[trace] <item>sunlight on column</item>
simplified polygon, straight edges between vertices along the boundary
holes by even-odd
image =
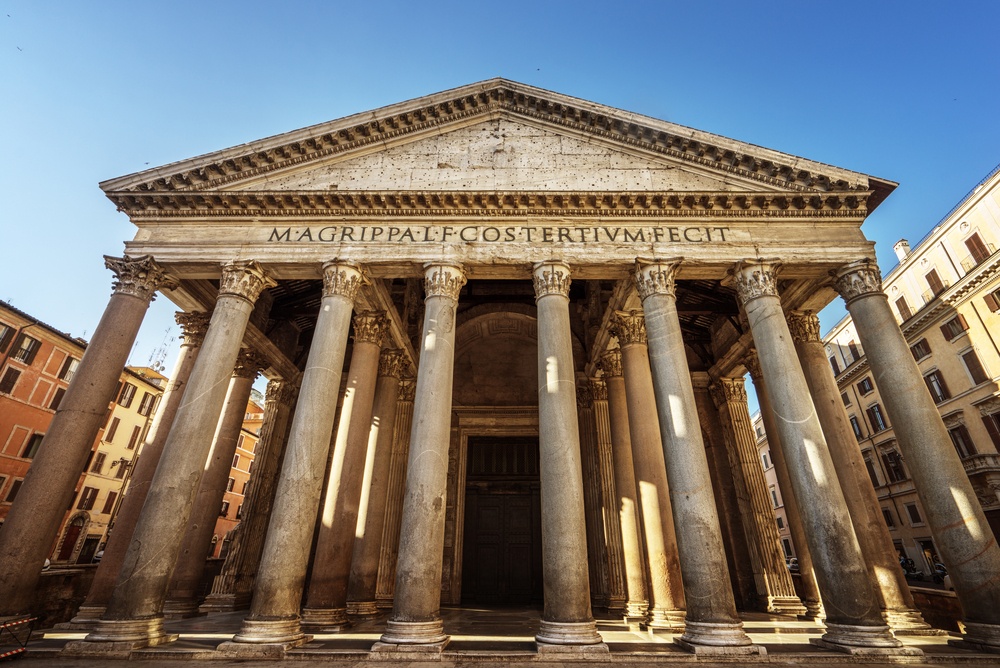
[[[436,341],[436,330],[437,320],[433,319],[428,322],[428,328],[424,342],[424,351],[432,351],[435,349]]]
[[[820,450],[815,442],[810,439],[805,439],[803,445],[812,472],[817,484],[825,486],[829,483],[824,466]]]
[[[969,537],[974,540],[979,540],[983,539],[982,527],[975,520],[975,512],[974,507],[962,490],[952,487],[951,490],[954,501],[959,510],[963,520],[965,529],[969,533]]]
[[[683,404],[682,399],[678,396],[670,394],[668,398],[670,406],[670,412],[673,424],[674,435],[678,437],[684,437],[688,435],[688,430],[685,422],[683,410]]]
[[[364,538],[372,482],[374,465],[379,428],[379,417],[375,416],[372,420],[369,434],[363,481],[356,530],[356,539]]]
[[[353,404],[356,392],[354,387],[349,386],[345,391],[340,423],[335,434],[334,458],[331,464],[331,473],[324,496],[322,515],[322,525],[327,528],[332,528],[335,503],[329,503],[327,498],[332,490],[338,486],[343,466],[343,462],[346,451],[346,440],[350,427]]]
[[[558,361],[555,356],[549,356],[546,360],[546,391],[551,394],[554,394],[558,392],[559,384],[558,371]]]

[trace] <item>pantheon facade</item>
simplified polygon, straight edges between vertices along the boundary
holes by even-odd
[[[624,616],[700,656],[762,653],[743,630],[738,609],[825,619],[822,648],[859,655],[912,655],[896,636],[935,633],[916,609],[884,525],[821,342],[815,313],[837,297],[846,301],[965,615],[963,644],[1000,651],[1000,551],[886,300],[872,247],[859,228],[896,186],[893,182],[506,80],[496,78],[103,182],[100,187],[138,229],[121,257],[105,258],[116,277],[110,302],[0,534],[0,615],[29,614],[32,592],[148,305],[158,291],[177,306],[185,337],[91,592],[72,623],[91,632],[66,652],[107,656],[173,641],[162,620],[216,610],[247,610],[240,630],[218,648],[232,658],[279,657],[311,637],[392,608],[373,654],[440,653],[449,641],[440,605],[542,605],[537,651],[598,658],[607,651],[593,612]],[[240,526],[206,599],[198,593],[250,386],[261,373],[268,379],[265,421]],[[797,590],[784,564],[747,409],[748,389],[759,399],[803,573]]]

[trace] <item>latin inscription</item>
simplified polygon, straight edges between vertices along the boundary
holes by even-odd
[[[539,226],[391,226],[341,226],[273,228],[267,241],[287,243],[333,243],[358,242],[395,244],[400,243],[577,243],[706,243],[727,241],[728,227],[686,226],[625,227],[621,226],[573,227]]]

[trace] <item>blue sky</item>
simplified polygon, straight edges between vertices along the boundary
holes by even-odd
[[[903,236],[915,243],[1000,161],[998,2],[544,2],[205,2],[34,2],[2,0],[0,4],[0,142],[5,158],[0,165],[0,298],[75,336],[90,336],[107,302],[112,279],[100,256],[120,253],[135,229],[98,190],[99,181],[497,75],[899,182],[901,187],[866,221],[864,232],[875,241],[883,271],[895,264],[891,245]],[[151,307],[130,362],[144,365],[157,348],[168,341],[167,369],[175,358],[173,307],[162,296]],[[839,307],[822,315],[827,328],[844,312]]]

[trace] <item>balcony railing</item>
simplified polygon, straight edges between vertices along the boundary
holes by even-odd
[[[1000,455],[988,453],[986,454],[978,454],[963,458],[962,461],[967,475],[986,473],[1000,472]]]
[[[977,259],[971,254],[967,256],[961,261],[961,265],[965,273],[969,272],[977,266],[987,260],[996,250],[995,244],[989,243],[985,244],[989,253],[981,259]]]
[[[943,281],[942,289],[936,292],[932,290],[928,290],[922,293],[922,300],[925,305],[929,303],[934,300],[937,296],[947,290],[950,286],[950,281],[947,280]]]

